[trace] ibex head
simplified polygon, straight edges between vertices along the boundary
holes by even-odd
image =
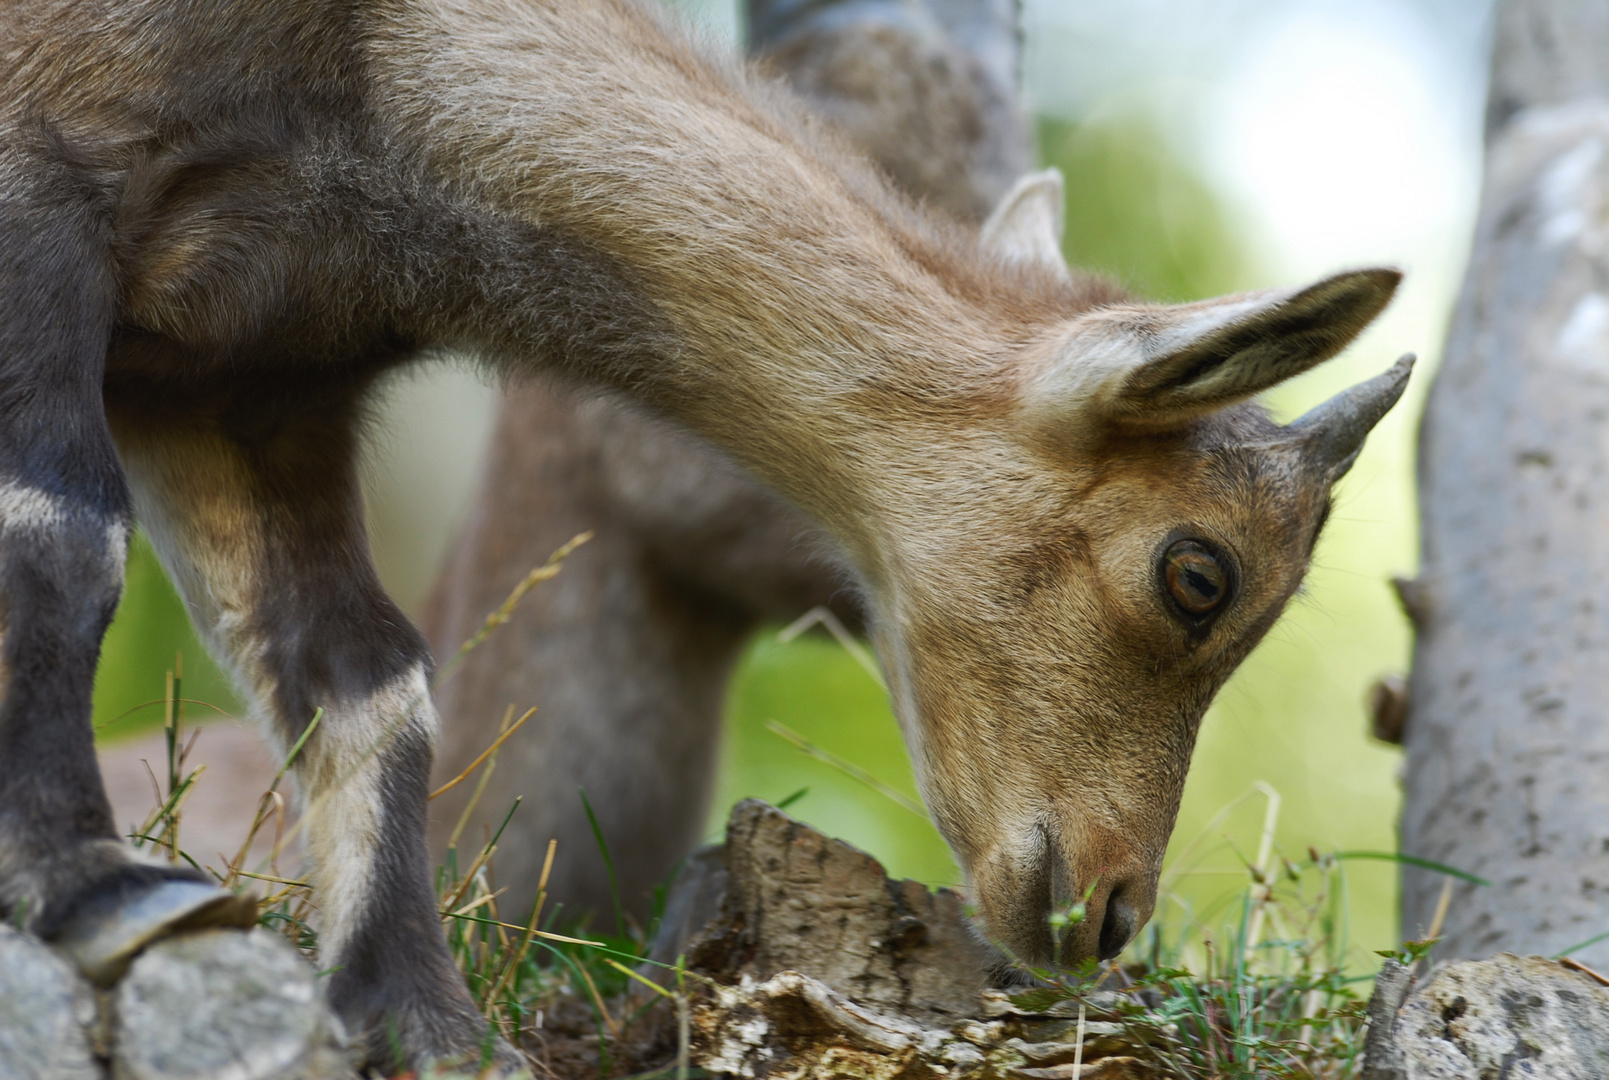
[[[1331,487],[1355,460],[1367,433],[1403,393],[1412,357],[1283,427],[1248,399],[1338,353],[1387,305],[1401,276],[1391,269],[1341,273],[1315,284],[1175,306],[1102,306],[1068,320],[1013,361],[1008,406],[982,436],[976,476],[930,482],[928,513],[912,507],[868,582],[879,648],[928,806],[968,873],[987,935],[1022,959],[1039,963],[1114,956],[1149,917],[1200,719],[1217,690],[1273,623],[1300,583],[1329,507]],[[1047,262],[1065,274],[1059,251],[1060,177],[1044,174],[1023,181],[987,225],[984,239],[1006,258]],[[1046,915],[1087,895],[1086,914],[1057,947]]]

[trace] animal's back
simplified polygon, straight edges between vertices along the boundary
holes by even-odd
[[[363,47],[377,4],[320,0],[105,0],[75,4],[62,0],[16,0],[0,10],[0,27],[6,46],[0,53],[0,115],[9,124],[54,129],[67,144],[84,143],[97,152],[116,152],[153,140],[175,140],[192,133],[300,110],[352,110],[361,105],[363,93]]]
[[[34,0],[5,13],[4,139],[55,168],[110,214],[122,336],[108,363],[114,376],[157,377],[175,369],[193,379],[227,360],[231,376],[288,362],[383,364],[422,344],[454,344],[610,376],[629,352],[639,380],[645,371],[664,374],[663,395],[699,394],[727,363],[709,350],[752,349],[758,343],[730,339],[758,322],[774,338],[792,314],[754,300],[770,280],[779,299],[810,279],[831,283],[838,302],[859,302],[840,322],[849,342],[800,342],[828,352],[854,343],[855,319],[919,318],[944,295],[933,274],[966,276],[939,230],[890,192],[855,154],[816,129],[787,96],[751,85],[733,65],[713,63],[659,15],[632,1],[394,5],[235,2],[164,4],[146,0],[98,9]],[[875,261],[919,275],[860,299],[843,268]],[[668,332],[702,339],[700,364],[677,364],[685,349],[666,347]],[[703,280],[706,296],[685,304],[687,280]],[[707,293],[726,291],[731,305],[707,304]],[[533,300],[515,313],[506,300],[516,293]]]

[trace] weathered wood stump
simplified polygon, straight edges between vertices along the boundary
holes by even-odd
[[[951,890],[930,891],[915,880],[892,881],[875,858],[754,799],[734,807],[723,847],[706,849],[689,860],[673,889],[655,958],[668,963],[683,954],[687,969],[718,984],[695,997],[691,1013],[691,1063],[716,1073],[772,1080],[847,1077],[875,1080],[942,1076],[1015,1077],[1021,1080],[1121,1080],[1151,1075],[1116,1036],[1119,1025],[1087,1016],[1080,1052],[1074,1018],[1021,1011],[993,984],[1014,974],[969,922],[962,897]]]
[[[734,808],[725,844],[690,858],[672,893],[656,957],[668,963],[682,955],[688,971],[709,981],[691,997],[689,1063],[721,1074],[760,1080],[1136,1080],[1165,1078],[1136,1028],[1121,1021],[1118,993],[1102,991],[1059,1002],[991,987],[1011,972],[969,924],[960,895],[889,880],[877,860],[758,801]],[[1503,1075],[1595,1080],[1609,1076],[1609,989],[1590,973],[1544,958],[1501,955],[1489,960],[1443,964],[1416,985],[1409,969],[1388,960],[1370,1006],[1364,1080],[1475,1080]]]
[[[735,982],[745,975],[762,980],[782,971],[793,971],[818,981],[857,1005],[894,1012],[926,1024],[949,1024],[976,1014],[980,994],[1000,964],[994,952],[969,925],[960,895],[946,889],[934,893],[913,880],[892,881],[875,858],[840,840],[832,839],[759,800],[747,800],[735,806],[729,820],[723,867],[726,875],[718,914],[687,947],[691,966],[724,982]]]

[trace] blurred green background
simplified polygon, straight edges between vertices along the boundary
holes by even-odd
[[[1074,264],[1107,272],[1149,298],[1184,300],[1311,277],[1349,262],[1399,262],[1411,271],[1397,305],[1345,355],[1274,393],[1267,405],[1283,420],[1414,349],[1425,358],[1407,399],[1381,426],[1344,483],[1303,593],[1219,697],[1204,725],[1170,856],[1171,891],[1157,912],[1169,924],[1218,918],[1246,884],[1241,855],[1255,851],[1266,805],[1258,781],[1280,792],[1277,843],[1294,857],[1309,849],[1395,851],[1399,752],[1368,739],[1362,698],[1374,677],[1406,670],[1411,642],[1387,582],[1415,565],[1411,437],[1463,261],[1478,158],[1482,3],[1460,8],[1435,3],[1131,4],[1126,22],[1118,2],[1052,5],[1029,3],[1029,91],[1038,109],[1041,158],[1068,176],[1067,253]],[[935,884],[957,884],[959,872],[927,820],[777,737],[765,725],[776,720],[897,789],[914,794],[909,765],[881,690],[837,643],[815,634],[782,645],[771,630],[755,639],[732,687],[712,835],[735,799],[752,795],[776,801],[808,788],[791,812],[878,855],[893,873]],[[455,383],[467,406],[444,410],[442,390],[400,390],[389,444],[381,443],[371,510],[381,572],[403,605],[415,607],[470,489],[491,392]],[[237,712],[235,694],[191,634],[181,606],[142,539],[135,542],[124,601],[106,643],[94,706],[104,740],[124,737],[157,722],[165,672],[183,652],[186,695]],[[1396,926],[1396,869],[1390,862],[1348,864],[1354,961],[1419,929]],[[1393,96],[1390,117],[1342,131],[1365,82]],[[1044,59],[1052,46],[1102,58],[1076,80]],[[730,8],[712,0],[692,12],[730,36]],[[439,460],[448,444],[461,462],[440,476],[396,462]]]

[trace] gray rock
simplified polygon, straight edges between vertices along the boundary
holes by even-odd
[[[93,1056],[87,1031],[95,1024],[97,1012],[93,991],[76,973],[70,964],[37,939],[0,923],[0,1080],[97,1080],[102,1075]]]
[[[215,930],[163,941],[143,952],[114,992],[115,1023],[112,1062],[114,1080],[331,1080],[353,1076],[353,1065],[340,1024],[321,999],[312,967],[283,939],[267,931]]]
[[[1484,1080],[1489,1077],[1544,1077],[1550,1080],[1600,1080],[1609,1075],[1609,990],[1588,975],[1542,957],[1501,954],[1489,960],[1456,962],[1438,967],[1429,982],[1413,991],[1396,1011],[1387,1048],[1371,1031],[1370,1052],[1363,1080]],[[1371,1023],[1378,1022],[1371,1008]]]

